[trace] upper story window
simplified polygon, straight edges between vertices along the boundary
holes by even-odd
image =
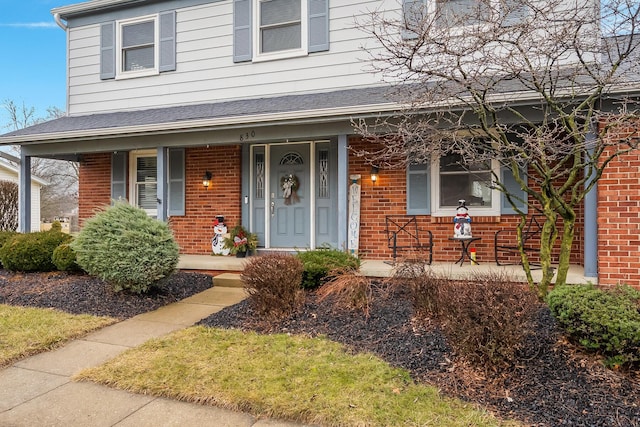
[[[256,59],[261,58],[269,59],[276,58],[303,55],[307,53],[307,23],[308,19],[307,6],[307,1],[299,0],[255,0],[257,8],[256,25]]]
[[[172,10],[158,14],[117,21],[104,22],[100,26],[100,78],[104,80],[156,75],[163,72],[176,71],[176,12]]]
[[[416,38],[416,31],[426,17],[435,17],[432,23],[441,28],[454,28],[481,24],[495,18],[503,26],[510,26],[522,21],[529,12],[528,7],[520,0],[403,0],[403,12],[406,30],[403,34],[404,38]]]
[[[159,69],[157,68],[158,60],[157,17],[153,16],[140,19],[118,22],[118,46],[119,52],[117,66],[117,77],[135,77],[144,75],[157,74]]]
[[[260,61],[275,59],[298,57],[317,52],[329,51],[329,10],[329,0],[233,0],[233,62]]]
[[[464,25],[471,25],[481,23],[482,16],[486,16],[490,11],[488,5],[484,2],[480,0],[435,0],[435,12],[438,26],[445,27],[452,27]]]

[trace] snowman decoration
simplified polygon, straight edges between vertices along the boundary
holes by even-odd
[[[459,239],[468,239],[472,237],[471,230],[471,218],[468,212],[468,209],[465,204],[465,200],[458,200],[459,204],[456,210],[456,214],[453,219],[454,225],[454,238]]]
[[[219,255],[228,255],[230,251],[229,249],[224,247],[224,239],[228,232],[227,226],[224,223],[224,216],[216,216],[213,222],[214,235],[211,241],[212,245],[212,250],[214,254]]]

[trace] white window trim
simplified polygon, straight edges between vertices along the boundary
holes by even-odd
[[[134,150],[129,153],[129,202],[130,205],[137,207],[138,194],[137,187],[137,159],[141,157],[157,157],[157,150],[150,149],[152,150]],[[155,209],[144,209],[148,216],[157,217],[157,208]]]
[[[117,21],[116,26],[116,80],[150,76],[159,74],[159,33],[158,14],[139,17],[125,20]],[[123,71],[122,26],[151,21],[154,23],[154,68],[152,68],[136,71]]]
[[[448,207],[444,208],[440,207],[440,158],[432,159],[431,168],[431,215],[435,217],[440,217],[455,216],[456,212],[456,207]],[[471,216],[499,216],[501,209],[501,192],[495,188],[491,190],[491,206],[475,206],[469,207],[469,212]],[[494,174],[499,174],[500,169],[500,165],[498,161],[494,159],[491,162],[491,167]]]
[[[298,57],[307,56],[308,52],[308,2],[307,0],[301,0],[301,48],[297,49],[292,49],[268,53],[260,53],[260,47],[261,45],[260,40],[261,35],[260,28],[260,0],[253,0],[253,9],[255,12],[253,14],[252,30],[253,38],[252,42],[253,46],[253,62],[259,62]]]

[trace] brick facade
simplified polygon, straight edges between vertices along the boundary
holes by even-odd
[[[182,253],[195,254],[212,254],[211,239],[213,235],[213,221],[216,215],[224,215],[225,221],[229,228],[238,224],[241,220],[241,146],[214,146],[209,148],[203,147],[186,149],[186,215],[181,217],[171,217],[170,223]],[[212,172],[212,185],[209,189],[205,189],[202,184],[202,178],[206,171]]]
[[[640,287],[640,265],[639,261],[640,241],[640,154],[637,150],[631,153],[619,156],[610,163],[598,183],[598,206],[597,210],[598,242],[598,284],[605,285],[627,284]]]
[[[81,228],[85,219],[94,216],[96,209],[110,205],[111,191],[110,183],[111,177],[111,153],[101,153],[99,154],[84,154],[79,166],[79,186],[78,193],[79,223]]]
[[[241,146],[187,148],[185,152],[186,174],[186,216],[172,217],[170,223],[182,253],[197,254],[211,254],[212,222],[216,215],[224,215],[226,224],[233,226],[240,222],[241,214]],[[95,209],[110,205],[111,153],[85,154],[80,165],[79,204],[79,212],[80,224],[95,214]],[[207,170],[213,174],[212,186],[208,189],[203,188],[202,179]]]
[[[211,254],[212,222],[216,215],[224,215],[226,224],[233,226],[241,222],[241,176],[242,154],[241,145],[186,148],[186,215],[182,217],[171,217],[170,223],[182,253],[195,254]],[[362,159],[352,155],[349,159],[349,174],[361,174],[361,222],[359,254],[365,259],[391,259],[392,251],[388,246],[385,231],[385,216],[390,215],[402,215],[406,213],[406,171],[398,169],[380,170],[379,180],[373,184],[369,178],[370,166]],[[81,221],[93,215],[94,209],[109,204],[111,156],[107,154],[85,154],[80,170],[80,215]],[[471,209],[473,235],[483,239],[474,243],[479,262],[494,263],[494,236],[496,231],[503,229],[514,229],[520,218],[515,215],[504,215],[497,217],[476,217]],[[459,243],[448,239],[453,235],[452,217],[441,218],[418,214],[417,219],[420,230],[430,230],[434,236],[433,261],[452,262],[458,258],[460,251]],[[580,210],[572,254],[572,263],[580,264],[582,259],[583,219]],[[207,190],[202,185],[202,178],[206,170],[213,174],[212,187]],[[349,145],[356,149],[363,143],[356,136],[349,139]],[[611,258],[621,259],[619,251],[611,254]],[[640,185],[636,177],[636,187]],[[637,209],[637,201],[632,204]]]
[[[380,170],[378,181],[373,184],[369,178],[370,168],[363,159],[351,156],[349,160],[349,174],[361,174],[363,178],[361,192],[361,208],[360,253],[363,258],[374,259],[390,259],[393,251],[388,247],[385,229],[385,216],[390,215],[402,215],[406,213],[406,170],[400,169]],[[520,219],[518,215],[503,215],[496,217],[475,217],[471,208],[473,236],[482,238],[472,245],[476,249],[478,260],[482,262],[494,263],[494,235],[499,230],[508,229],[515,230]],[[460,255],[460,243],[449,239],[453,234],[453,224],[452,217],[433,217],[429,215],[416,215],[419,230],[431,230],[434,240],[433,261],[454,262]],[[576,228],[571,260],[572,263],[580,264],[582,260],[583,216],[580,208]],[[356,137],[349,139],[349,145],[357,151],[362,148],[363,141]],[[553,256],[557,259],[558,249]],[[532,257],[532,262],[537,258]]]

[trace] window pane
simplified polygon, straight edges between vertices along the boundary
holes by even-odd
[[[301,19],[301,0],[269,0],[260,2],[260,25],[263,26],[274,25],[294,21],[299,22]]]
[[[492,192],[490,187],[492,179],[490,172],[470,172],[466,173],[442,174],[440,177],[440,207],[458,207],[458,200],[465,199],[468,206],[491,206],[491,196]]]
[[[145,183],[143,184],[138,184],[137,199],[137,204],[139,208],[146,209],[157,209],[157,183]]]
[[[438,25],[447,27],[474,24],[481,21],[481,12],[488,13],[487,5],[483,6],[482,1],[478,0],[437,0],[436,5],[438,15],[437,18]]]
[[[154,20],[145,22],[128,25],[124,25],[122,28],[122,47],[124,48],[143,45],[154,44]]]
[[[137,176],[136,181],[139,182],[156,182],[157,170],[157,159],[154,155],[149,157],[138,157],[136,161]]]
[[[295,24],[289,26],[265,29],[262,30],[262,41],[261,52],[266,53],[283,50],[301,48],[301,24]]]
[[[124,62],[123,71],[136,71],[138,70],[154,68],[154,49],[152,45],[151,47],[146,47],[123,50],[123,64]]]

